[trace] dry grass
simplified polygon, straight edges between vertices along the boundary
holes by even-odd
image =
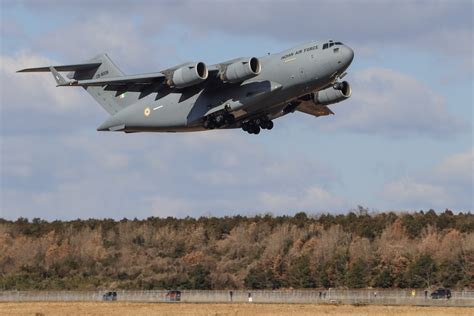
[[[227,304],[155,303],[98,302],[14,302],[9,303],[0,303],[0,315],[23,315],[40,316],[63,315],[129,315],[134,316],[151,315],[176,316],[183,315],[244,316],[263,315],[267,316],[300,315],[308,316],[327,315],[377,316],[381,315],[400,316],[417,315],[421,316],[474,315],[474,308],[434,307],[384,306],[358,306],[343,305],[339,306],[331,305],[289,304]]]

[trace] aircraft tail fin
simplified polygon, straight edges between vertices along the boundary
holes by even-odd
[[[124,74],[112,61],[107,54],[101,54],[85,63],[68,65],[53,66],[33,68],[24,69],[17,72],[52,72],[57,84],[64,85],[68,82],[57,72],[68,71],[67,78],[74,80],[82,80],[124,76]],[[107,87],[97,86],[89,86],[84,88],[109,114],[113,115],[139,99],[139,93],[135,92],[127,92],[119,95],[114,91],[106,91]]]
[[[117,96],[115,91],[107,91],[105,87],[95,86],[83,87],[108,113],[112,115],[118,112],[138,100],[138,93],[134,92],[128,92],[118,95]],[[88,63],[99,64],[100,62],[100,66],[94,69],[77,70],[68,74],[67,77],[71,79],[80,80],[117,77],[124,76],[124,74],[112,61],[107,54],[101,54],[88,61]]]
[[[57,84],[57,86],[61,86],[66,85],[69,83],[53,66],[49,67],[49,68]]]

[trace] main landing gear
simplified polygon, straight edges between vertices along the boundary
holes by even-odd
[[[234,115],[230,114],[218,114],[220,115],[213,116],[209,116],[203,123],[203,127],[206,129],[212,129],[219,128],[225,125],[230,125],[234,124],[235,120],[235,119]]]
[[[270,130],[273,128],[274,124],[271,120],[265,117],[261,117],[263,118],[258,118],[243,122],[241,125],[242,129],[250,134],[260,134],[261,129],[265,129]],[[204,121],[202,126],[206,129],[213,129],[231,125],[235,123],[235,119],[234,115],[227,113],[223,113],[225,114],[220,114],[207,117]]]
[[[259,134],[261,130],[261,129],[265,129],[270,130],[272,129],[274,125],[272,121],[267,119],[257,118],[259,119],[256,119],[245,122],[242,123],[242,129],[250,134]]]

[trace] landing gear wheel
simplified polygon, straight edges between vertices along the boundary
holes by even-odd
[[[271,130],[274,126],[274,123],[272,121],[268,121],[267,124],[266,128],[267,130]]]
[[[213,129],[216,128],[216,122],[214,118],[213,117],[209,117],[207,121],[208,123],[208,127],[209,129]]]
[[[215,126],[218,128],[224,125],[225,123],[225,119],[223,115],[219,115],[215,117]]]
[[[230,114],[226,114],[228,115],[225,115],[224,119],[226,123],[226,124],[230,125],[234,124],[235,120],[235,119],[234,115]]]
[[[260,133],[261,130],[259,126],[258,125],[254,125],[252,128],[252,130],[253,134],[257,134],[256,135]]]

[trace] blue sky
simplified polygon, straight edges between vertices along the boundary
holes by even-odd
[[[0,217],[12,219],[20,216],[53,219],[122,217],[227,215],[264,213],[293,214],[298,211],[342,213],[361,205],[377,211],[427,209],[473,211],[473,42],[472,1],[133,1],[83,1],[72,3],[61,1],[18,1],[0,0],[0,50],[0,134]],[[17,69],[44,65],[80,62],[105,51],[128,74],[156,71],[189,60],[200,60],[210,64],[241,56],[260,56],[315,39],[341,40],[355,50],[355,58],[346,78],[353,86],[353,98],[333,106],[334,116],[316,118],[297,113],[278,120],[273,131],[254,136],[238,130],[182,134],[141,134],[100,133],[95,130],[107,117],[107,113],[80,89],[55,88],[54,80],[48,74],[14,74]]]

